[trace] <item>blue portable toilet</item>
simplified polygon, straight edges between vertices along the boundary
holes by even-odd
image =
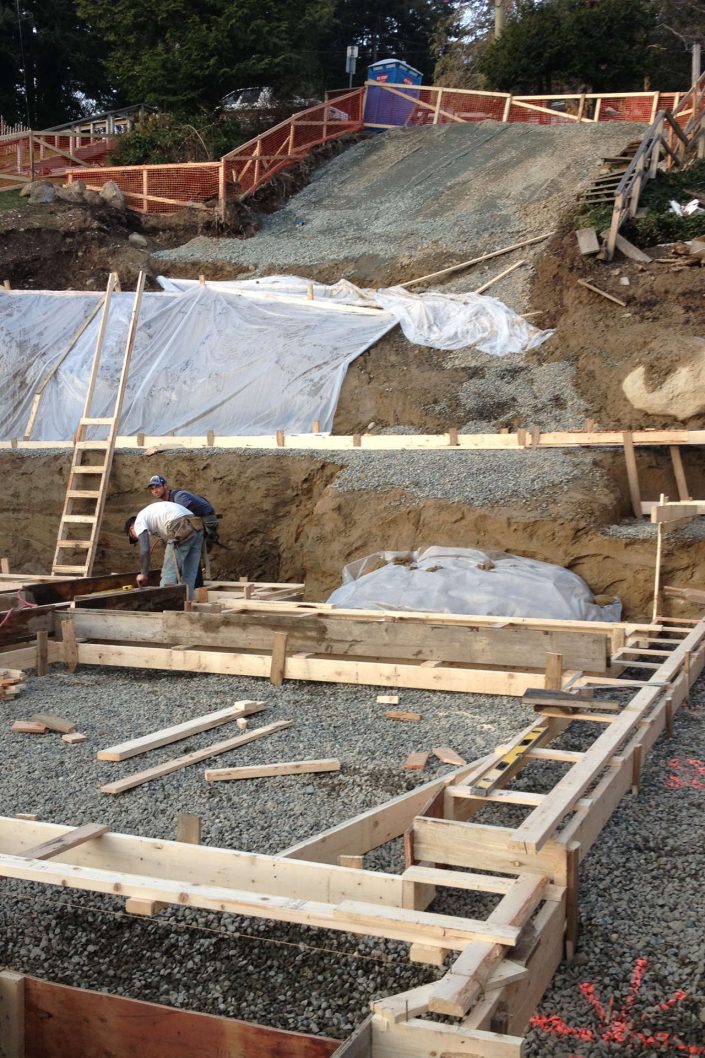
[[[365,125],[396,126],[403,126],[407,124],[416,107],[415,101],[418,97],[418,92],[409,91],[410,86],[419,86],[422,81],[422,73],[401,60],[392,58],[376,62],[368,66],[367,81],[398,86],[404,89],[405,98],[372,85],[368,87],[364,119]]]

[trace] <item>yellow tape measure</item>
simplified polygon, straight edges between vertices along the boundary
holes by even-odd
[[[486,794],[496,783],[507,769],[511,767],[519,758],[528,752],[538,739],[546,733],[546,727],[537,725],[529,731],[525,737],[515,746],[510,749],[494,766],[471,787],[471,793],[479,795]]]

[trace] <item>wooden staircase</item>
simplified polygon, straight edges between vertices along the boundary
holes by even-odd
[[[601,165],[600,173],[589,188],[579,196],[579,204],[589,206],[614,205],[616,191],[636,152],[640,145],[641,141],[635,141],[628,144],[620,154],[616,156],[604,158]]]
[[[118,276],[114,272],[109,277],[83,411],[75,437],[74,450],[52,568],[52,574],[71,574],[75,576],[90,576],[95,558],[101,522],[104,510],[117,435],[145,281],[145,273],[141,272],[138,279],[113,414],[106,417],[91,416],[91,407],[100,370],[100,359],[109,317],[112,294],[118,288]],[[88,428],[107,431],[107,436],[101,439],[86,439]]]

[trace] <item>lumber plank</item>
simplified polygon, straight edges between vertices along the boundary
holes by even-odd
[[[306,760],[218,769],[207,769],[204,773],[205,780],[209,782],[215,781],[249,779],[282,775],[290,775],[340,771],[341,765],[339,759],[326,759]]]
[[[48,729],[45,724],[34,721],[15,720],[12,724],[10,729],[15,733],[30,734],[45,734]]]
[[[382,910],[377,906],[354,900],[345,900],[335,907],[334,915],[353,923],[372,926],[382,915],[388,923],[405,924],[420,937],[429,939],[443,930],[440,936],[443,941],[442,947],[455,947],[453,943],[463,937],[467,940],[481,939],[487,942],[503,944],[512,947],[519,937],[519,929],[504,923],[490,923],[486,921],[405,909],[387,907]]]
[[[258,701],[242,700],[222,709],[140,737],[99,751],[95,759],[115,762],[125,760],[132,757],[211,729],[236,719],[253,715],[265,709],[267,704]]]
[[[317,863],[205,846],[185,845],[180,842],[113,833],[98,842],[87,842],[71,851],[70,862],[76,866],[116,873],[135,873],[155,878],[168,878],[176,883],[180,880],[195,884],[215,884],[247,891],[271,893],[289,898],[331,900],[335,902],[346,898],[362,899],[366,902],[402,906],[404,887],[400,876],[376,871],[355,870],[333,864]],[[15,853],[68,832],[73,828],[42,822],[30,822],[0,816],[0,851]]]
[[[334,1052],[339,1041],[270,1028],[232,1018],[194,1012],[129,998],[26,978],[26,1012],[28,1037],[32,1043],[32,1054],[46,1058],[67,1058],[67,1040],[73,1057],[134,1058],[138,1055],[161,1058],[222,1058],[227,1055],[233,1058],[272,1058],[276,1055],[288,1058],[326,1058]]]
[[[429,755],[428,751],[411,751],[405,760],[403,767],[407,770],[423,770],[427,762]]]
[[[461,766],[469,763],[455,751],[449,747],[440,746],[442,747],[435,747],[432,751],[435,756],[444,763],[456,766]]]
[[[413,1018],[392,1025],[380,1018],[381,1026],[377,1025],[373,1016],[373,1053],[376,1058],[424,1058],[434,1055],[446,1055],[453,1058],[520,1058],[524,1052],[524,1040],[520,1037],[472,1029]]]
[[[197,750],[117,781],[99,787],[99,792],[115,795],[120,794],[137,786],[172,773],[183,768],[228,751],[291,726],[292,721],[285,720],[276,722],[254,730],[214,744],[201,750]]]
[[[64,734],[75,732],[77,726],[72,722],[56,715],[47,713],[38,713],[31,716],[31,720],[44,725],[50,730]]]
[[[26,859],[41,860],[51,859],[84,843],[100,837],[111,829],[108,825],[90,823],[83,826],[75,828],[61,835],[26,850],[18,854]]]
[[[425,668],[421,665],[384,663],[353,660],[291,657],[287,658],[286,679],[340,683],[351,683],[374,686],[409,687],[428,690],[454,690],[489,694],[522,695],[526,689],[541,681],[536,673],[511,672],[453,667]],[[89,664],[253,676],[268,679],[271,668],[271,655],[242,654],[194,649],[180,654],[164,647],[146,647],[81,642],[76,650],[80,664]]]
[[[577,284],[626,309],[626,302],[625,302],[596,286],[582,279],[576,279]]]

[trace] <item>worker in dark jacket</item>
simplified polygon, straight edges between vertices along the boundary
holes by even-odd
[[[208,550],[218,541],[218,518],[213,507],[207,499],[184,489],[170,488],[164,476],[158,474],[151,477],[148,484],[148,489],[155,500],[173,502],[181,505],[203,520],[205,543]],[[200,567],[195,587],[200,587],[204,583]]]

